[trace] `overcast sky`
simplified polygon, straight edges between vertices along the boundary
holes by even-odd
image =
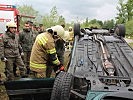
[[[113,19],[117,16],[116,15],[117,11],[116,8],[118,5],[118,0],[0,0],[0,4],[5,4],[22,5],[32,5],[33,8],[38,11],[43,15],[48,14],[52,8],[52,7],[56,6],[57,8],[58,13],[64,17],[65,17],[66,21],[76,21],[77,19],[82,20],[83,20],[88,17],[91,21],[91,19],[103,20],[101,21]]]

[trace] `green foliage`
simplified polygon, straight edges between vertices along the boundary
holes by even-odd
[[[118,11],[116,19],[117,23],[125,23],[126,21],[126,7],[124,1],[125,0],[119,0],[119,6],[117,6],[117,9]]]
[[[113,19],[105,21],[104,20],[104,24],[102,21],[95,19],[93,19],[89,21],[87,17],[86,19],[87,20],[80,25],[83,27],[88,27],[101,28],[106,28],[110,29],[114,28],[115,24],[115,21]]]
[[[58,22],[58,17],[59,17],[56,6],[55,6],[51,9],[50,14],[50,16],[49,17],[51,21],[55,24]]]
[[[33,21],[37,26],[39,23],[44,24],[44,26],[47,28],[58,24],[62,25],[60,24],[65,24],[65,18],[61,15],[59,15],[57,9],[55,5],[50,11],[50,13],[43,16],[39,15],[38,12],[39,11],[34,10],[32,6],[24,5],[23,6],[19,6],[18,9],[20,13],[20,14],[30,16],[35,16],[36,18],[37,19],[25,18],[21,18],[20,25],[20,27],[21,29],[25,21],[29,20]]]
[[[18,6],[19,13],[22,15],[31,16],[33,16],[37,18],[35,19],[30,18],[22,17],[20,23],[20,27],[21,29],[25,21],[29,20],[32,21],[37,22],[38,17],[39,15],[38,16],[38,11],[34,10],[32,6],[25,5],[21,6]]]
[[[102,26],[98,23],[92,23],[94,24],[89,24],[89,26],[87,27],[94,28],[102,28]]]
[[[126,9],[127,13],[127,17],[128,21],[132,20],[133,18],[133,0],[128,0],[126,4],[126,7],[127,11]]]
[[[102,28],[103,23],[101,23],[103,22],[95,19],[93,19],[89,21],[88,18],[88,16],[85,21],[85,23],[84,21],[81,25],[81,27],[85,28],[84,27],[88,28],[87,27],[91,28],[89,27],[96,27],[94,28],[98,27],[96,28]]]
[[[65,19],[61,14],[61,16],[58,14],[56,6],[55,6],[51,9],[50,14],[48,14],[44,16],[42,21],[43,23],[46,27],[47,28],[48,28],[55,25],[59,24],[60,26],[63,22],[65,25]]]
[[[132,38],[133,34],[133,27],[132,29],[133,23],[133,0],[119,0],[119,6],[117,7],[118,13],[116,19],[117,22],[115,23],[119,24],[120,23],[125,24],[126,28],[126,34],[127,36],[131,36]]]
[[[24,5],[23,6],[19,6],[18,9],[21,15],[22,14],[32,16],[37,16],[38,15],[38,11],[34,10],[32,6]]]
[[[129,21],[127,21],[125,27],[126,25],[126,34],[129,36],[133,36],[133,20]]]
[[[133,48],[133,43],[129,43],[130,47]]]
[[[118,24],[119,23],[127,23],[125,22],[129,21],[133,19],[133,4],[132,0],[119,0],[119,6],[117,6],[118,13],[116,19]]]
[[[103,28],[111,29],[114,28],[115,24],[114,20],[112,19],[110,20],[104,21],[103,26]]]

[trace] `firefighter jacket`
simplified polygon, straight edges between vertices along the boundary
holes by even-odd
[[[15,57],[20,56],[20,51],[22,51],[22,49],[19,43],[19,36],[17,34],[9,33],[11,32],[7,32],[5,33],[1,36],[0,43],[0,52],[1,58],[4,57],[8,57],[6,58],[11,57]]]
[[[34,40],[32,31],[28,31],[22,30],[24,31],[20,32],[19,37],[19,41],[22,47],[24,52],[27,51],[31,51],[33,43],[34,43]]]
[[[55,66],[60,64],[60,61],[58,60],[55,47],[54,40],[51,34],[47,32],[43,33],[42,33],[37,36],[33,46],[32,49],[30,59],[30,68],[32,71],[41,72],[45,70],[47,66],[48,63],[52,63],[54,66],[55,64]]]
[[[69,41],[73,41],[74,35],[73,31],[69,31],[69,35],[70,35]]]

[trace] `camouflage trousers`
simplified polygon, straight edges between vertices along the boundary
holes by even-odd
[[[13,69],[14,64],[16,64],[19,69],[20,73],[21,76],[25,76],[25,67],[23,62],[21,56],[16,56],[18,57],[7,58],[7,61],[5,63],[5,73],[8,81],[9,80],[14,80],[14,76]]]
[[[25,51],[24,54],[23,60],[27,70],[27,72],[25,73],[29,74],[30,73],[30,69],[29,65],[30,59],[31,51]]]

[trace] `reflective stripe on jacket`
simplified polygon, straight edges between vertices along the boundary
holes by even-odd
[[[42,33],[37,36],[34,44],[32,48],[30,60],[30,66],[32,70],[32,68],[36,69],[34,68],[39,69],[45,69],[47,67],[47,63],[50,62],[56,65],[59,65],[60,63],[57,57],[56,53],[55,44],[53,38],[51,34],[47,32],[43,33]]]

